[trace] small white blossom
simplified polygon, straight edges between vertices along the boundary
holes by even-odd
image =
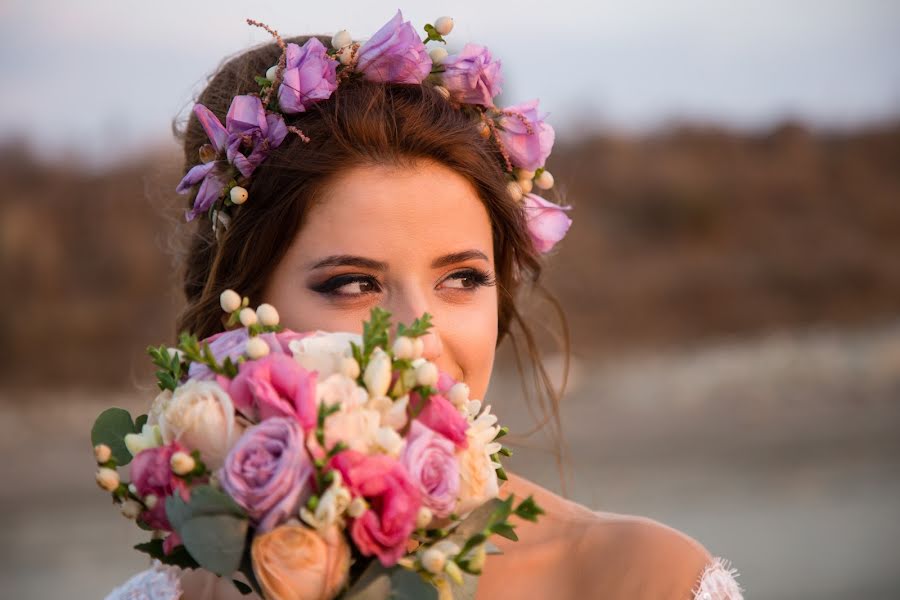
[[[135,456],[142,451],[151,448],[157,447],[163,444],[162,436],[158,425],[150,425],[145,423],[142,428],[142,433],[136,433],[126,434],[124,438],[125,445],[131,455]]]
[[[230,191],[230,198],[231,202],[237,205],[243,204],[248,198],[248,191],[244,188],[240,186],[233,186]]]
[[[245,327],[249,327],[256,324],[258,322],[258,318],[256,312],[252,308],[246,307],[240,310],[239,317],[240,323]]]
[[[275,308],[275,307],[267,303],[263,303],[257,307],[256,314],[261,324],[265,326],[270,327],[278,325],[280,318],[279,314]]]
[[[364,382],[369,393],[370,397],[378,397],[386,395],[390,387],[392,362],[390,356],[380,348],[376,348],[373,352],[364,373],[363,378]]]
[[[342,485],[342,478],[339,471],[332,471],[334,479],[331,484],[322,495],[316,507],[315,512],[310,511],[304,507],[300,510],[300,518],[315,529],[324,529],[334,524],[342,525],[342,515],[348,508],[351,502],[351,495],[348,489]]]
[[[247,341],[245,350],[249,358],[255,360],[267,356],[270,351],[268,344],[261,338],[257,336],[253,336]]]
[[[99,487],[109,492],[113,492],[120,484],[120,478],[116,470],[106,467],[102,467],[97,470],[96,477],[96,481]]]
[[[452,17],[446,16],[442,16],[435,21],[434,25],[435,29],[440,35],[445,36],[449,34],[452,30],[454,25],[454,21]]]
[[[173,472],[177,475],[183,476],[193,471],[196,466],[195,459],[185,452],[181,451],[178,451],[173,453],[170,459],[170,465]]]

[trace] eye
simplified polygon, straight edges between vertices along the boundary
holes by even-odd
[[[380,292],[381,288],[376,279],[368,275],[354,274],[348,274],[333,277],[317,285],[311,287],[312,290],[324,295],[340,297],[353,297],[367,294]]]
[[[450,289],[458,289],[469,290],[484,286],[489,286],[494,285],[494,278],[487,272],[472,268],[456,271],[448,276],[442,283],[443,286]]]

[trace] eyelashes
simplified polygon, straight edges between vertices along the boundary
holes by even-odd
[[[324,296],[335,298],[354,298],[382,291],[382,286],[374,276],[359,274],[343,274],[328,279],[318,284],[310,286],[311,290]],[[467,268],[452,273],[442,280],[442,284],[449,282],[455,283],[459,282],[459,285],[450,285],[449,289],[465,292],[473,292],[482,287],[492,286],[496,284],[494,276],[489,272],[474,268]]]

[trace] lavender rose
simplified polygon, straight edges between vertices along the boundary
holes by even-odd
[[[502,92],[501,84],[503,80],[500,60],[493,60],[489,51],[486,47],[474,44],[466,44],[460,53],[446,57],[440,64],[445,69],[442,75],[442,82],[444,86],[451,94],[451,98],[460,103],[493,106],[493,98]]]
[[[455,445],[451,441],[422,424],[418,420],[414,420],[411,425],[407,443],[400,457],[401,464],[406,468],[411,480],[419,489],[423,502],[437,517],[447,517],[454,511],[460,487],[459,467],[455,455]]]
[[[247,429],[229,453],[222,468],[218,473],[223,489],[241,506],[246,510],[260,533],[269,531],[295,514],[311,493],[310,478],[314,472],[314,467],[304,448],[304,434],[300,425],[295,419],[283,417],[273,417]]]
[[[508,108],[504,108],[503,113],[498,122],[500,126],[498,134],[511,159],[513,165],[522,169],[533,171],[543,166],[552,149],[555,137],[555,133],[552,127],[543,120],[547,115],[538,116],[538,100],[534,99]]]
[[[526,217],[526,223],[533,243],[539,252],[545,253],[552,249],[555,244],[563,238],[571,225],[572,221],[565,213],[570,207],[557,205],[539,196],[530,193],[525,195],[522,201]]]
[[[370,81],[386,83],[420,83],[431,73],[432,61],[424,44],[410,22],[403,22],[402,11],[398,10],[395,16],[360,47],[357,60],[356,70],[360,72]]]
[[[211,351],[217,362],[221,363],[226,358],[230,358],[236,365],[238,358],[244,355],[249,335],[246,328],[242,327],[216,334],[203,340],[208,343]],[[258,336],[266,342],[272,354],[284,354],[289,353],[288,343],[300,336],[286,330],[278,334],[272,333],[265,333]],[[205,364],[195,362],[190,364],[188,374],[191,379],[213,379],[215,375]]]
[[[337,87],[336,74],[337,61],[327,56],[325,46],[316,38],[310,38],[302,47],[292,43],[286,45],[286,65],[283,75],[283,79],[278,91],[279,105],[283,113],[290,114],[304,112],[315,102],[329,98]]]

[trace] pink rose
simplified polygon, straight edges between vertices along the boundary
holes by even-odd
[[[136,487],[138,496],[145,497],[150,494],[156,497],[157,501],[153,508],[145,510],[138,519],[154,529],[171,531],[172,529],[165,511],[165,498],[178,492],[186,502],[189,497],[188,489],[184,480],[176,476],[172,471],[170,463],[172,454],[177,451],[185,451],[184,447],[176,442],[168,445],[147,449],[140,452],[134,457],[130,465],[131,482]]]
[[[526,217],[526,223],[533,243],[539,252],[545,253],[552,249],[554,245],[564,237],[573,221],[564,213],[571,207],[554,204],[537,195],[530,193],[524,196],[522,202]]]
[[[446,57],[441,63],[444,71],[441,77],[442,83],[449,92],[454,100],[460,103],[493,106],[493,98],[503,91],[500,85],[503,80],[501,69],[501,61],[492,59],[490,52],[486,47],[474,44],[466,44],[460,53]]]
[[[387,455],[376,455],[370,456],[351,450],[346,450],[333,457],[329,463],[330,467],[339,471],[345,484],[354,496],[363,496],[371,507],[351,523],[350,531],[354,542],[362,554],[368,556],[375,555],[385,567],[393,566],[405,554],[407,541],[414,529],[421,502],[418,490],[410,480],[401,464]]]
[[[555,133],[552,127],[543,120],[546,116],[538,116],[538,101],[536,99],[503,109],[503,114],[498,121],[498,135],[510,158],[513,165],[522,169],[533,171],[543,166],[552,149],[555,137]]]
[[[284,354],[270,354],[263,358],[245,362],[240,365],[238,375],[231,381],[228,390],[236,409],[252,420],[256,422],[275,416],[290,416],[295,418],[308,433],[315,425],[317,417],[316,396],[316,373],[307,371],[292,358]]]
[[[327,55],[325,47],[317,38],[312,37],[302,47],[292,43],[286,45],[286,65],[283,74],[283,80],[278,90],[279,105],[283,113],[290,114],[304,112],[315,102],[329,98],[337,87],[336,74],[337,61]]]
[[[459,448],[465,448],[467,444],[467,434],[468,424],[465,418],[445,397],[439,394],[431,395],[415,419],[451,441]],[[411,392],[410,397],[410,407],[414,414],[422,404],[422,400],[418,392]]]
[[[376,82],[404,83],[419,84],[431,73],[432,61],[426,48],[415,28],[410,22],[403,22],[402,11],[398,10],[394,17],[359,48],[356,70],[363,74],[366,79]]]
[[[448,517],[455,508],[460,486],[460,476],[453,443],[415,419],[411,425],[406,445],[400,456],[400,462],[406,469],[412,481],[418,488],[424,504],[438,517]]]

